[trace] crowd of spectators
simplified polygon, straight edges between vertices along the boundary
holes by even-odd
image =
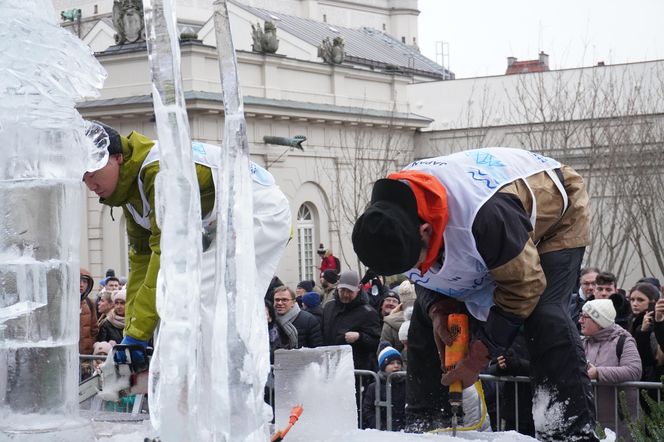
[[[319,252],[321,259],[319,279],[300,281],[294,290],[274,278],[265,297],[266,320],[268,324],[271,362],[275,350],[347,344],[351,346],[355,368],[376,371],[380,384],[380,401],[385,401],[386,378],[393,372],[406,370],[408,328],[415,298],[414,284],[403,278],[387,283],[384,277],[369,271],[362,277],[354,270],[340,271],[339,259],[321,245]],[[581,269],[577,292],[569,295],[569,319],[577,324],[588,363],[588,376],[600,383],[596,390],[597,420],[602,426],[614,428],[616,406],[613,385],[628,381],[658,382],[664,372],[664,302],[661,284],[656,277],[644,277],[628,290],[621,289],[614,274],[595,267]],[[80,354],[106,356],[122,338],[125,300],[124,281],[109,270],[92,299],[94,282],[86,269],[81,269]],[[532,393],[529,388],[516,388],[514,383],[485,384],[488,393],[498,387],[501,400],[499,421],[496,415],[491,393],[486,394],[493,430],[515,430],[534,437],[535,433],[532,412]],[[523,337],[519,335],[505,354],[494,359],[485,373],[499,376],[528,376],[530,361]],[[358,393],[358,407],[365,428],[375,428],[375,384],[361,383]],[[396,376],[392,384],[392,430],[404,429],[405,377]],[[634,416],[639,402],[639,391],[625,388],[628,407]],[[99,371],[100,361],[82,365],[82,380]],[[631,441],[624,415],[620,413],[618,436]],[[386,418],[381,417],[381,429],[385,429]],[[640,406],[647,412],[647,404],[642,399]],[[649,390],[649,394],[656,398],[656,390]]]
[[[94,281],[87,269],[80,268],[80,322],[79,355],[106,356],[110,353],[113,346],[122,341],[125,322],[125,306],[126,294],[124,287],[126,280],[117,277],[112,269],[108,270],[105,278],[101,280],[95,293]],[[98,371],[101,364],[97,359],[92,362],[84,360],[81,364],[80,380],[85,380]]]
[[[581,268],[577,292],[571,294],[569,302],[570,320],[577,322],[587,360],[588,376],[599,383],[596,388],[597,420],[599,424],[616,432],[617,436],[627,441],[631,440],[626,418],[616,400],[614,385],[631,381],[659,382],[664,371],[664,299],[661,299],[662,287],[659,280],[653,277],[644,277],[628,290],[622,289],[614,273],[594,267]],[[528,376],[529,354],[518,338],[505,355],[496,358],[488,368],[487,373],[497,375]],[[492,422],[494,429],[507,430],[516,429],[514,383],[500,384],[501,392],[500,422]],[[522,387],[518,392],[519,432],[534,436],[531,391]],[[640,394],[636,388],[624,388],[627,408],[632,418],[636,417]],[[641,399],[640,404],[643,411],[648,412],[647,403]],[[656,399],[658,390],[651,389],[647,393]],[[616,410],[618,410],[618,424],[616,429]]]

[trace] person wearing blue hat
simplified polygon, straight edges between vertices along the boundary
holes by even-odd
[[[309,291],[302,296],[302,301],[303,309],[315,316],[318,320],[322,322],[322,315],[321,298],[319,294],[313,291]]]
[[[382,348],[379,353],[378,358],[378,376],[380,384],[380,401],[387,401],[386,386],[388,377],[394,373],[402,370],[403,362],[400,352],[391,346],[386,342],[382,342],[380,346]],[[404,428],[405,418],[405,376],[391,376],[392,394],[392,431],[399,431]],[[386,410],[381,407],[381,413],[380,428],[376,427],[376,415],[375,411],[376,395],[376,383],[374,382],[368,385],[364,393],[362,408],[362,418],[363,428],[375,428],[382,430],[386,430],[387,419]]]

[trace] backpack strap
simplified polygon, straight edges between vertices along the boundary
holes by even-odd
[[[621,335],[618,340],[617,342],[616,351],[616,355],[618,359],[619,363],[621,358],[626,337],[625,335]]]

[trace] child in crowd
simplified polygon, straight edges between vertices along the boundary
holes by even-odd
[[[94,348],[93,355],[96,356],[105,357],[112,352],[112,349],[117,343],[113,340],[109,341],[102,341],[94,343]],[[101,373],[101,367],[105,361],[100,359],[98,360],[94,360],[93,364],[94,368],[94,374],[98,374]]]
[[[401,355],[397,350],[387,344],[380,352],[378,358],[379,369],[378,374],[380,385],[380,401],[386,401],[387,381],[388,376],[393,373],[402,370],[402,360]],[[399,431],[403,429],[405,424],[405,376],[393,376],[391,382],[392,426],[392,431]],[[376,382],[372,382],[365,389],[362,407],[362,414],[363,428],[376,428],[376,414],[375,410],[376,394]],[[387,415],[385,407],[381,407],[380,413],[380,430],[385,430],[387,427]]]

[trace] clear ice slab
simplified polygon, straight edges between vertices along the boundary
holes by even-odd
[[[72,34],[59,27],[51,0],[1,0],[0,6],[0,182],[0,441],[33,441],[82,442],[95,440],[92,427],[78,416],[79,241],[82,192],[81,180],[89,151],[85,136],[84,122],[74,106],[77,100],[95,97],[105,78],[105,72],[88,47]]]
[[[356,407],[352,350],[350,346],[345,345],[291,350],[276,350],[274,360],[275,394],[275,423],[278,428],[285,426],[288,422],[292,407],[299,404],[304,410],[301,418],[288,434],[287,439],[293,441],[305,441],[320,440],[321,435],[339,435],[357,429],[358,424]]]

